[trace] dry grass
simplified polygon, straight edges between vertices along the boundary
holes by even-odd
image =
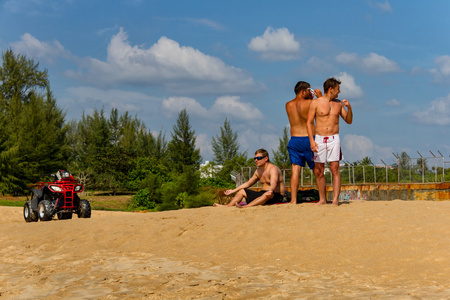
[[[80,196],[81,198],[89,200],[92,210],[103,210],[122,211],[126,211],[129,204],[134,194],[127,193],[111,195],[107,192],[87,192]],[[1,196],[0,194],[0,206],[15,206],[19,207],[23,206],[26,201],[30,199],[30,197],[22,196],[7,196],[9,195]]]

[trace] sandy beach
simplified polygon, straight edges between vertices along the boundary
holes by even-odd
[[[208,207],[155,213],[141,213],[93,211],[91,219],[54,220],[48,222],[24,223],[21,207],[0,207],[0,299],[260,299],[450,299],[450,201],[396,201],[358,201],[342,204],[338,207],[317,207],[309,203],[294,205],[287,204],[244,209]]]

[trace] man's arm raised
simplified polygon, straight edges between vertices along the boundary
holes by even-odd
[[[345,99],[341,101],[343,105],[341,109],[341,116],[346,123],[348,124],[352,124],[353,116],[352,109],[350,103],[348,102],[349,101]],[[346,106],[347,110],[345,108]]]

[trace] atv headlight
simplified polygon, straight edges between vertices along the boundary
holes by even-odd
[[[83,185],[78,185],[74,188],[74,192],[79,192],[83,190]]]
[[[50,185],[49,188],[51,190],[54,192],[63,192],[63,190],[60,186],[54,185]]]

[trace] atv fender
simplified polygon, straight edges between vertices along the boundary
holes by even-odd
[[[32,200],[31,198],[31,209],[34,210],[38,210],[39,199],[42,198],[43,192],[44,191],[34,188],[30,190],[32,192],[34,196]]]

